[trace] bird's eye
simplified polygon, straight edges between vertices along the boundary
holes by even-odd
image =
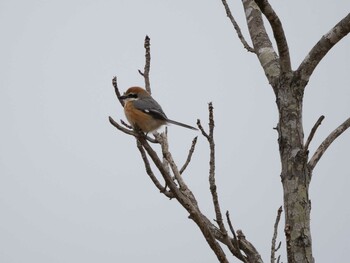
[[[137,98],[138,97],[137,94],[133,93],[128,94],[128,97],[131,98]]]

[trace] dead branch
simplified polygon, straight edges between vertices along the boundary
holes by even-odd
[[[194,152],[197,141],[197,137],[198,139],[197,135],[193,140],[186,160],[184,164],[180,170],[180,174],[182,174],[185,170],[189,164],[191,160],[192,156]]]
[[[113,118],[109,116],[109,121],[114,127],[123,132],[126,134],[131,135],[137,138],[139,136],[137,132],[138,131],[132,130],[128,130],[130,129],[125,128],[116,122]],[[145,135],[143,135],[146,139],[148,141],[152,143],[160,143],[157,140]],[[126,122],[121,121],[124,123]]]
[[[278,225],[280,220],[281,214],[283,210],[281,205],[279,209],[278,209],[276,218],[274,226],[274,230],[272,239],[271,252],[271,263],[275,263],[276,258],[275,257],[275,253],[279,248],[281,243],[279,243],[279,245],[276,249],[276,242],[278,231]]]
[[[167,191],[165,186],[163,187],[154,174],[152,170],[148,159],[144,149],[140,143],[141,142],[137,141],[137,147],[139,150],[143,161],[145,166],[146,171],[152,181],[155,185],[160,191],[162,193],[168,197],[169,198],[171,199],[175,196],[169,191]]]
[[[114,88],[116,96],[122,106],[123,108],[124,106],[124,101],[120,99],[121,94],[120,93],[117,82],[117,78],[115,75],[112,80],[112,84]]]
[[[127,129],[128,128],[125,128],[119,124],[115,121],[114,121],[112,117],[109,116],[109,121],[114,127],[123,132],[129,135],[135,136],[136,137],[137,135],[135,131]]]
[[[309,145],[314,136],[317,129],[321,124],[323,120],[326,117],[324,116],[322,114],[314,125],[312,129],[304,146],[304,151],[307,152],[308,150]]]
[[[209,140],[210,139],[209,136],[205,131],[201,124],[201,123],[199,119],[197,119],[197,125],[203,136]]]
[[[282,73],[283,72],[287,72],[291,71],[291,63],[289,51],[288,44],[281,21],[270,4],[267,0],[255,0],[260,9],[270,23],[278,49],[280,64]]]
[[[333,143],[333,141],[350,127],[350,118],[349,118],[337,127],[334,131],[330,133],[326,139],[321,143],[308,163],[308,168],[309,166],[310,171],[312,171],[329,146]]]
[[[120,121],[122,125],[123,125],[129,129],[133,129],[133,127],[132,126],[128,124],[124,121],[121,119]]]
[[[244,37],[238,24],[235,20],[228,5],[226,0],[222,0],[222,2],[224,6],[226,13],[227,16],[230,20],[233,26],[236,31],[238,37],[246,50],[249,52],[255,53],[255,50],[251,47],[250,46],[246,41]]]
[[[332,47],[340,41],[344,37],[350,32],[350,13],[346,16],[339,22],[327,33],[321,37],[321,38],[310,51],[302,62],[297,70],[297,73],[303,81],[307,84],[312,73],[319,63]]]
[[[173,159],[172,155],[169,150],[169,147],[166,133],[161,133],[163,134],[157,134],[157,139],[160,143],[162,148],[162,154],[165,159],[170,166],[170,167],[175,178],[179,185],[180,189],[184,191],[184,190],[188,189],[188,188],[183,179],[180,173],[174,160]]]
[[[235,241],[238,241],[237,238],[235,231],[232,224],[231,219],[230,221],[229,211],[226,211],[226,216],[227,220],[230,230],[233,235]]]
[[[209,115],[209,134],[206,133],[201,125],[199,124],[200,129],[208,141],[210,150],[209,173],[209,182],[215,213],[216,217],[216,221],[218,225],[221,232],[226,240],[226,244],[230,250],[233,254],[238,252],[240,253],[239,247],[238,246],[235,248],[228,235],[223,220],[218,196],[217,192],[217,188],[215,180],[215,152],[214,131],[214,127],[215,127],[213,110],[214,109],[211,101],[208,105]],[[240,254],[242,261],[245,258]]]
[[[263,261],[260,255],[256,249],[246,238],[242,231],[243,230],[237,230],[237,238],[238,238],[241,249],[244,251],[247,256],[248,262],[254,262],[263,263]],[[249,252],[247,255],[246,251]]]
[[[209,224],[207,224],[207,220],[204,215],[202,215],[196,203],[194,203],[188,195],[187,197],[188,191],[183,191],[178,188],[175,183],[172,179],[170,175],[163,166],[162,162],[159,158],[156,153],[143,137],[141,137],[140,141],[142,145],[145,149],[147,153],[155,164],[158,169],[161,173],[167,184],[174,196],[178,201],[189,213],[191,219],[195,221],[210,246],[216,255],[219,261],[222,262],[229,263],[224,252],[221,247],[216,240],[216,239],[212,232]]]
[[[137,71],[144,77],[145,83],[145,88],[151,95],[150,80],[149,76],[150,68],[151,55],[150,50],[150,39],[148,35],[147,34],[144,41],[145,55],[145,61],[144,72],[140,72],[142,71],[140,70]]]
[[[241,258],[244,262],[248,263],[247,258],[243,256],[243,254],[241,252],[238,239],[237,240],[237,236],[234,229],[230,218],[229,211],[226,211],[226,218],[229,225],[230,230],[233,235],[234,239],[233,237],[233,243],[235,247],[239,253],[239,254]]]
[[[215,181],[215,148],[214,135],[214,131],[215,123],[214,125],[213,106],[211,102],[210,102],[208,106],[209,112],[209,135],[207,136],[206,137],[208,141],[210,149],[209,173],[209,179],[210,189],[212,196],[216,217],[216,221],[221,231],[224,235],[227,235],[227,232],[223,222],[221,210],[218,198],[217,189],[217,187]]]

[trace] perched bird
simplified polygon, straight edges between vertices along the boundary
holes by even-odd
[[[127,119],[133,128],[138,128],[146,133],[154,131],[161,127],[161,126],[169,123],[181,126],[187,128],[197,130],[197,129],[189,125],[184,124],[173,120],[168,119],[166,115],[163,111],[160,105],[151,96],[146,90],[140,87],[130,87],[119,99],[124,101],[124,111]]]

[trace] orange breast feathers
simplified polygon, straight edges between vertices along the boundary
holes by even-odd
[[[138,128],[147,133],[158,129],[162,125],[166,124],[166,120],[155,119],[153,116],[135,108],[133,104],[133,101],[129,101],[125,103],[124,107],[124,111],[127,118],[129,122],[133,128]]]

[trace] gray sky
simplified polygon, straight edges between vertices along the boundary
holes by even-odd
[[[229,210],[236,229],[241,229],[261,253],[266,263],[269,258],[272,229],[277,209],[283,203],[279,173],[280,167],[276,133],[272,128],[277,124],[277,113],[273,93],[255,56],[245,51],[238,40],[219,0],[196,1],[81,1],[77,0],[51,1],[38,0],[28,1],[2,0],[0,4],[0,93],[1,136],[0,141],[0,262],[17,262],[216,262],[216,258],[207,245],[199,230],[176,201],[169,201],[157,191],[145,173],[133,138],[116,131],[108,122],[109,114],[117,120],[125,117],[115,97],[111,82],[113,76],[118,75],[120,89],[143,84],[143,80],[136,71],[144,66],[143,40],[147,33],[151,38],[152,57],[151,80],[154,95],[170,118],[194,125],[198,117],[207,124],[207,103],[213,100],[216,119],[217,181],[222,210]],[[347,259],[350,241],[349,173],[350,135],[349,130],[332,145],[315,169],[310,191],[312,204],[312,227],[314,254],[317,262],[343,262]],[[349,36],[331,50],[315,71],[305,92],[304,123],[306,137],[319,115],[326,116],[311,145],[311,153],[332,130],[350,116],[350,80],[349,75],[350,41]],[[320,37],[350,11],[350,1],[299,1],[271,1],[283,23],[289,43],[293,66],[297,66]],[[210,218],[214,218],[208,183],[208,148],[205,139],[200,137],[192,163],[184,177],[196,196],[203,211]],[[199,133],[171,125],[169,129],[170,147],[179,165],[183,164],[192,139]],[[248,40],[243,11],[240,1],[229,1],[235,16]],[[283,224],[281,224],[279,240],[283,239]]]

